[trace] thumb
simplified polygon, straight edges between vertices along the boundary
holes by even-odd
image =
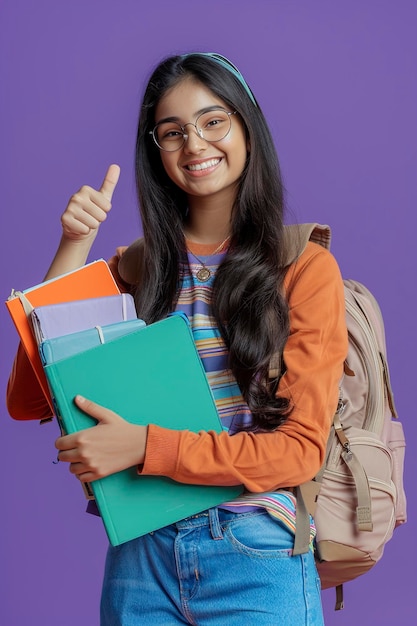
[[[90,400],[83,397],[83,396],[78,395],[74,398],[74,402],[78,408],[95,419],[100,423],[109,423],[113,421],[118,417],[114,412]]]
[[[113,164],[109,166],[102,184],[100,190],[106,197],[109,201],[111,199],[119,179],[120,173],[120,168],[117,164]]]

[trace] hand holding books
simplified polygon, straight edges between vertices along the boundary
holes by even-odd
[[[96,420],[98,425],[94,428],[85,430],[58,438],[55,445],[59,451],[58,460],[70,463],[70,471],[83,482],[90,482],[143,463],[145,454],[147,426],[139,425],[130,423],[114,412],[79,395],[74,398],[75,405]]]

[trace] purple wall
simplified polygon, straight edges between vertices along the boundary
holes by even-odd
[[[114,199],[114,208],[95,245],[92,258],[109,257],[117,245],[129,243],[139,232],[133,181],[133,152],[138,102],[149,69],[165,54],[197,49],[221,52],[236,62],[255,91],[273,130],[288,191],[289,220],[329,222],[333,229],[333,249],[345,276],[360,279],[374,291],[385,314],[389,355],[397,404],[409,442],[417,435],[414,394],[416,363],[415,301],[416,291],[416,207],[417,3],[412,0],[297,0],[213,0],[209,3],[161,0],[146,3],[139,0],[73,0],[65,3],[54,0],[0,0],[1,265],[1,293],[4,300],[12,288],[26,288],[42,280],[60,236],[60,216],[70,195],[83,184],[99,185],[108,163],[119,162],[123,172]],[[53,465],[57,424],[17,423],[9,418],[3,405],[0,422],[1,442],[0,623],[10,626],[97,626],[97,609],[106,541],[100,520],[85,514],[81,488],[63,465]],[[324,592],[327,625],[410,625],[415,623],[416,563],[416,459],[411,444],[408,449],[406,480],[409,502],[409,523],[397,531],[380,564],[366,576],[345,586],[346,609],[337,615],[333,611],[333,592]],[[1,355],[1,384],[4,389],[17,342],[16,334],[4,306],[0,311]]]

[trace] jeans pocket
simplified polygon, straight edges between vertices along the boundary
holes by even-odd
[[[291,557],[294,540],[294,536],[290,529],[281,522],[271,517],[265,510],[261,512],[249,515],[245,514],[237,515],[235,519],[229,523],[223,535],[227,537],[237,551],[255,556],[257,555],[261,557]]]

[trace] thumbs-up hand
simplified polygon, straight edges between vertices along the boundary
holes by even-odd
[[[61,218],[64,238],[74,241],[82,241],[90,238],[94,239],[101,223],[106,219],[107,215],[111,208],[111,200],[120,175],[120,166],[113,164],[108,169],[99,191],[89,186],[84,186],[76,193],[71,198],[66,209]]]

